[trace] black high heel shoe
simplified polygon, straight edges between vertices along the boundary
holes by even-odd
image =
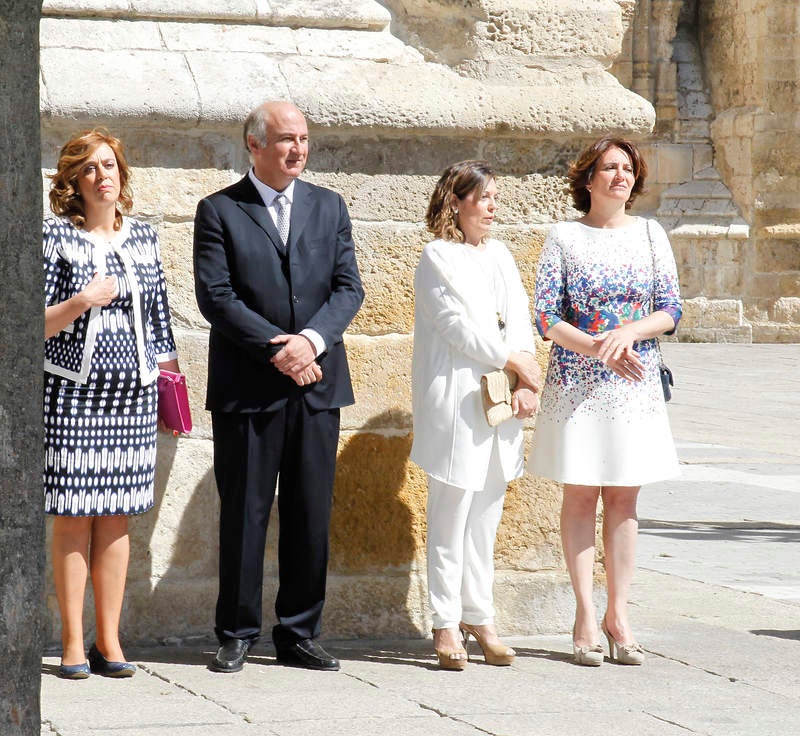
[[[126,678],[134,676],[137,669],[134,664],[126,662],[114,662],[106,660],[104,656],[98,651],[96,643],[91,646],[88,656],[89,666],[92,673],[113,678]]]

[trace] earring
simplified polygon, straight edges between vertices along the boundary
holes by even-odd
[[[453,208],[452,211],[454,215],[456,215],[458,214],[458,210],[457,208]]]

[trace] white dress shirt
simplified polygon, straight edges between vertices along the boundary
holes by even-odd
[[[286,216],[290,218],[294,191],[294,180],[282,191],[277,191],[257,178],[252,167],[247,174],[261,197],[274,224],[278,228],[276,202],[278,196],[283,195],[287,201],[284,205],[286,209]],[[300,331],[300,335],[307,337],[311,342],[314,348],[316,358],[325,351],[326,347],[324,340],[317,331],[308,328]]]

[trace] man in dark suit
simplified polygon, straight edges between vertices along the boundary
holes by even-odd
[[[220,499],[220,581],[215,630],[220,646],[210,668],[222,672],[241,671],[249,649],[261,633],[263,559],[269,515],[279,478],[279,587],[275,606],[278,622],[271,633],[280,663],[316,669],[339,670],[339,662],[314,641],[320,632],[328,561],[329,524],[339,429],[339,409],[354,402],[342,334],[361,306],[363,295],[347,209],[340,195],[297,179],[304,169],[308,152],[308,130],[303,114],[289,102],[267,102],[252,111],[245,122],[244,136],[253,166],[243,180],[200,201],[195,218],[194,263],[196,294],[200,310],[211,326],[209,341],[207,407],[211,412],[214,443],[214,468]]]

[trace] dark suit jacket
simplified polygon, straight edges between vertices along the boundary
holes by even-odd
[[[276,410],[291,397],[302,393],[312,409],[330,409],[352,404],[354,400],[342,335],[363,302],[363,291],[355,257],[348,212],[340,194],[296,179],[292,205],[289,244],[285,249],[263,201],[247,175],[241,181],[200,201],[195,218],[194,255],[195,291],[200,310],[211,326],[209,344],[207,410],[227,412],[259,412]],[[277,334],[296,334],[306,327],[316,330],[325,341],[326,350],[317,360],[323,372],[322,381],[302,388],[274,368],[269,359],[282,348],[268,343]]]

